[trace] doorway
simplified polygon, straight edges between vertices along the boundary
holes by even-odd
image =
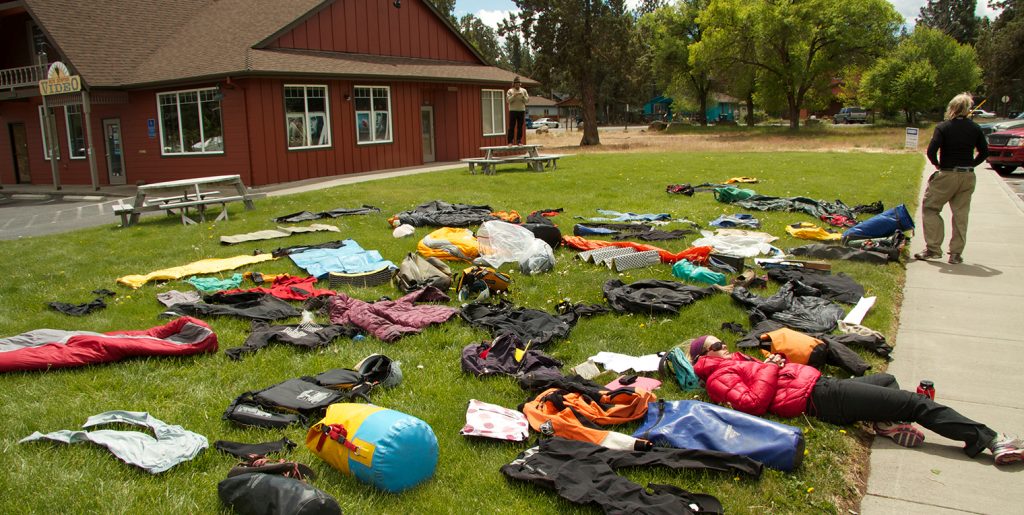
[[[434,115],[432,106],[421,106],[421,128],[423,155],[423,163],[433,162],[436,160],[435,149],[434,124]]]
[[[21,184],[31,183],[31,177],[29,165],[29,155],[25,123],[9,123],[10,139],[13,157],[16,183]]]
[[[122,185],[126,184],[126,175],[124,161],[122,141],[122,135],[119,119],[105,119],[103,122],[103,128],[105,144],[108,175],[108,180],[110,185]]]

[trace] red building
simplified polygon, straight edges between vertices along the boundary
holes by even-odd
[[[258,185],[456,160],[477,155],[481,146],[504,143],[506,108],[503,94],[515,74],[490,65],[430,3],[420,0],[152,0],[145,2],[128,0],[0,0],[0,174],[0,183],[115,185],[239,173],[247,184]],[[58,60],[81,82],[81,92],[42,95],[39,83]]]

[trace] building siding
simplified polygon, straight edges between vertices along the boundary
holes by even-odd
[[[420,0],[405,0],[400,8],[395,8],[391,2],[375,0],[340,0],[332,3],[268,44],[269,48],[301,49],[443,60],[482,64],[472,51]]]

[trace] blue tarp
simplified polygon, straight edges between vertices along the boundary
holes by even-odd
[[[344,246],[337,249],[313,249],[300,253],[290,254],[290,257],[297,266],[306,270],[309,275],[322,279],[332,272],[353,274],[375,271],[385,267],[397,268],[392,262],[383,258],[377,250],[366,251],[353,240],[344,240]]]

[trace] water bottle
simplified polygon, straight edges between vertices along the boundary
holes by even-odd
[[[935,399],[935,392],[934,383],[929,380],[922,380],[918,386],[916,390],[918,394],[924,395],[928,397],[933,400]]]

